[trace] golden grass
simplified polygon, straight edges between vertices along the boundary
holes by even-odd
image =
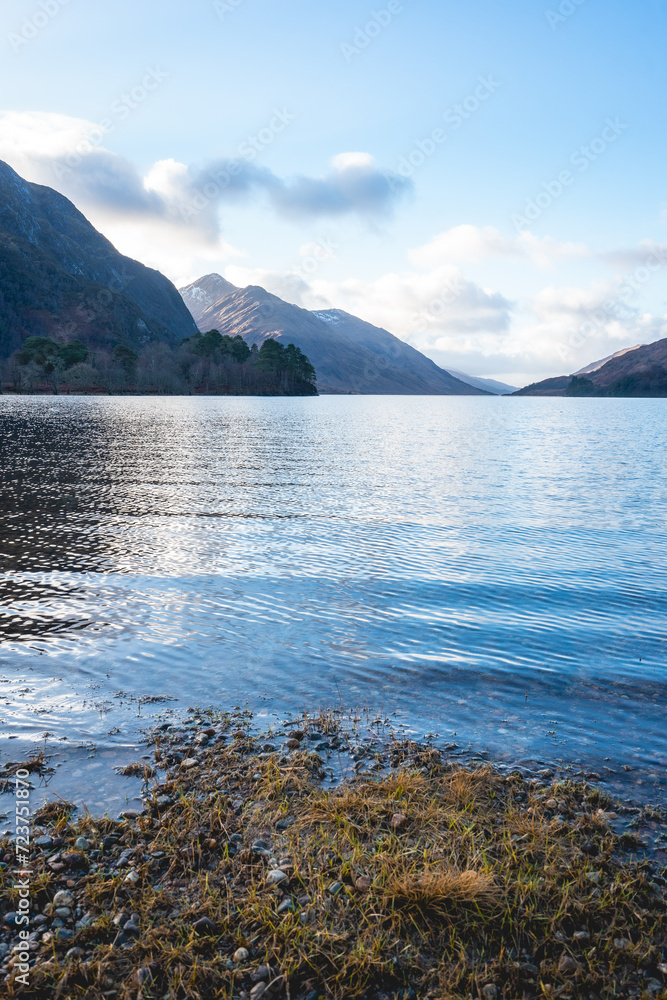
[[[389,747],[390,770],[377,777],[359,777],[327,792],[320,787],[318,760],[306,749],[295,750],[288,759],[258,756],[258,743],[246,736],[215,743],[199,752],[200,769],[170,771],[155,792],[175,800],[167,809],[155,807],[136,822],[121,822],[85,816],[71,824],[59,808],[50,813],[67,847],[82,833],[98,846],[111,834],[120,848],[137,847],[136,886],[107,866],[78,874],[75,889],[80,907],[95,920],[76,936],[85,956],[66,960],[67,945],[43,945],[30,993],[6,983],[6,997],[100,1000],[207,1000],[250,995],[252,970],[268,964],[271,982],[264,1000],[303,1000],[314,991],[327,1000],[417,997],[421,1000],[481,998],[484,986],[495,986],[505,1000],[534,997],[666,997],[659,968],[667,947],[667,902],[650,863],[630,860],[588,786],[565,781],[553,789],[532,788],[518,776],[505,778],[489,767],[451,767],[431,748],[397,740]],[[35,864],[36,903],[43,906],[71,876]],[[122,910],[138,913],[142,932],[118,948],[112,916]],[[267,884],[270,860],[251,847],[258,838],[266,842],[274,858],[285,863],[288,877],[277,889]],[[333,713],[307,721],[319,732],[341,720]],[[197,934],[192,924],[205,915],[214,923],[213,933]],[[554,793],[562,803],[561,820],[544,804]],[[250,958],[232,962],[239,946],[248,949]],[[577,965],[565,972],[562,956],[571,956]],[[11,897],[11,871],[0,875]],[[287,899],[294,908],[277,913]]]

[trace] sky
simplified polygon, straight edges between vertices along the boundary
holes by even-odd
[[[445,0],[164,0],[14,0],[0,12],[0,156],[26,179],[51,186],[69,197],[122,252],[160,270],[179,286],[216,271],[240,286],[257,283],[305,308],[342,308],[391,331],[444,366],[520,384],[576,370],[621,348],[667,336],[667,192],[665,107],[667,6],[657,0],[528,0],[452,2]]]

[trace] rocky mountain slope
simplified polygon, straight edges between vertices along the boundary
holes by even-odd
[[[197,332],[195,323],[173,284],[164,275],[120,254],[65,197],[49,187],[26,182],[4,162],[0,161],[0,357],[7,357],[29,336],[46,336],[58,340],[80,339],[90,346],[112,347],[119,342],[134,349],[154,340],[175,344]]]
[[[557,377],[532,384],[519,390],[512,395],[590,396],[667,397],[667,338],[652,343],[620,352],[599,367],[580,370],[587,373]]]
[[[218,275],[208,275],[180,290],[201,331],[216,328],[223,334],[240,335],[250,344],[260,344],[270,337],[286,342],[293,342],[307,355],[317,372],[319,391],[332,393],[458,395],[484,395],[484,391],[453,377],[419,352],[386,331],[364,322],[340,310],[309,311],[288,303],[258,286],[237,288]],[[222,293],[217,301],[212,301],[218,291]]]

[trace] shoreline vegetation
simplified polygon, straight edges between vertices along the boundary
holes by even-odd
[[[386,721],[337,710],[306,714],[259,733],[249,712],[191,711],[187,722],[166,722],[150,732],[151,754],[123,771],[144,778],[143,808],[124,811],[118,819],[94,817],[59,800],[43,806],[35,815],[30,859],[32,890],[30,987],[20,986],[11,951],[18,903],[11,841],[0,842],[3,911],[0,944],[5,997],[196,1000],[319,1000],[409,1000],[555,998],[667,997],[667,883],[665,868],[642,849],[641,824],[665,828],[665,814],[659,807],[630,808],[614,801],[596,782],[544,769],[532,776],[477,760],[458,761],[452,746],[441,751],[393,732]],[[4,766],[4,781],[21,768],[42,774],[49,763],[40,755],[30,762]]]
[[[57,342],[47,337],[29,337],[10,359],[0,364],[0,386],[3,391],[22,394],[194,395],[317,395],[315,370],[306,355],[292,343],[285,345],[272,338],[266,339],[260,347],[247,345],[242,337],[222,335],[215,329],[186,338],[174,349],[162,342],[152,342],[137,351],[119,343],[111,350],[89,348],[81,341]]]

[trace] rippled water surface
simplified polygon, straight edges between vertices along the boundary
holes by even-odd
[[[269,713],[342,700],[394,712],[416,731],[523,759],[564,759],[621,775],[624,762],[650,786],[660,781],[667,758],[667,501],[666,400],[429,397],[209,398],[5,397],[0,397],[2,604],[0,619],[0,713],[5,734],[31,740],[46,731],[80,745],[78,774],[87,775],[132,740],[150,712],[195,704],[248,705]],[[158,706],[145,701],[157,696],[178,699]]]

